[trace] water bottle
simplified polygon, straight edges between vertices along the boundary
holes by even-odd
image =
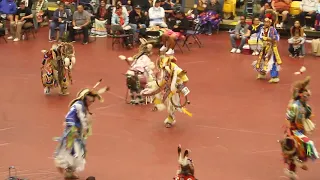
[[[23,34],[22,36],[22,40],[25,40],[25,35]]]

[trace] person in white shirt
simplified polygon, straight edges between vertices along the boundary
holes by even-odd
[[[311,18],[311,22],[314,24],[316,17],[316,13],[318,4],[318,0],[302,0],[300,4],[301,13],[300,14],[300,21],[303,27],[304,26],[306,25],[306,16],[310,16]]]
[[[150,21],[149,26],[151,27],[155,26],[159,26],[166,29],[167,25],[164,20],[165,16],[165,10],[161,7],[160,6],[160,0],[155,0],[154,2],[154,6],[149,9],[149,17]]]
[[[119,0],[118,0],[114,8],[113,9],[113,14],[116,13],[116,6],[121,6],[122,7],[122,11],[125,15],[126,13],[126,16],[129,16],[129,14],[125,6],[122,6],[122,2]]]

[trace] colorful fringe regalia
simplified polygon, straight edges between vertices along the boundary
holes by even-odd
[[[44,54],[44,58],[42,62],[41,73],[41,79],[44,89],[44,94],[50,94],[52,88],[60,87],[60,95],[68,95],[68,89],[69,81],[72,85],[72,79],[71,72],[72,68],[75,64],[76,60],[75,57],[75,53],[73,45],[69,43],[61,43],[52,46],[52,47],[49,51],[45,50],[40,51]]]
[[[186,71],[182,70],[176,63],[176,58],[173,56],[168,56],[162,55],[157,65],[160,69],[159,75],[154,82],[148,83],[147,88],[141,92],[142,95],[147,96],[155,95],[153,102],[155,106],[155,110],[161,111],[167,108],[168,113],[168,117],[166,118],[164,122],[167,128],[172,127],[176,122],[174,113],[177,111],[187,114],[188,116],[192,116],[192,114],[186,110],[185,106],[189,103],[187,96],[190,92],[186,85],[189,80],[186,74]]]
[[[144,103],[144,99],[142,97],[140,93],[146,86],[148,82],[150,82],[154,81],[154,73],[153,71],[155,67],[155,65],[151,60],[149,56],[152,54],[153,45],[150,42],[143,38],[140,38],[141,45],[140,45],[138,53],[132,57],[126,58],[125,56],[121,55],[118,57],[122,60],[126,61],[129,66],[129,70],[126,73],[127,83],[126,83],[129,90],[131,100],[130,101],[131,104],[140,104]]]
[[[214,30],[215,29],[219,28],[219,25],[222,20],[222,19],[218,13],[214,11],[207,11],[209,12],[204,12],[199,15],[200,24],[203,25],[208,24],[206,23],[210,22]]]
[[[254,61],[252,65],[253,65],[255,69],[258,73],[258,75],[257,79],[265,79],[268,72],[270,72],[271,78],[269,81],[271,83],[276,83],[280,81],[279,76],[280,65],[282,64],[282,61],[279,54],[277,47],[277,42],[280,38],[278,33],[276,29],[272,26],[271,27],[272,20],[267,18],[266,17],[264,27],[260,29],[260,31],[258,34],[258,40],[261,40],[263,45],[258,57],[258,60]]]
[[[293,97],[289,104],[286,115],[287,116],[286,121],[288,125],[286,130],[284,139],[280,141],[284,159],[284,162],[289,166],[285,170],[285,174],[292,179],[297,179],[296,170],[297,167],[307,170],[305,163],[308,159],[314,160],[320,158],[314,144],[305,134],[311,134],[315,127],[315,126],[311,120],[312,116],[312,112],[311,108],[307,103],[310,93],[309,89],[307,87],[310,81],[309,76],[303,81],[296,82],[293,88]]]
[[[55,163],[57,168],[65,174],[65,178],[76,178],[75,172],[83,171],[85,167],[86,161],[86,141],[88,136],[92,134],[92,122],[90,119],[90,115],[92,114],[89,110],[89,106],[97,99],[101,102],[103,102],[101,95],[108,90],[107,86],[97,91],[93,89],[102,81],[99,81],[96,86],[92,89],[84,89],[79,92],[76,99],[72,100],[69,106],[69,111],[66,116],[65,123],[65,128],[62,136],[55,139],[59,144],[56,150],[54,158]]]
[[[187,148],[182,156],[182,152],[181,145],[179,145],[178,148],[178,156],[179,170],[177,170],[176,177],[175,175],[174,180],[197,180],[194,175],[195,171],[194,166],[194,164],[191,158],[189,158],[190,149],[189,151]]]

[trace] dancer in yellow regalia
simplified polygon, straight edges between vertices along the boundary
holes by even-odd
[[[186,110],[185,106],[189,103],[187,96],[191,91],[186,87],[186,84],[189,80],[187,76],[185,71],[176,64],[177,60],[174,56],[173,51],[170,54],[166,52],[166,55],[161,56],[157,64],[160,72],[158,77],[152,83],[148,83],[148,87],[140,93],[145,96],[150,96],[155,95],[154,102],[153,100],[155,106],[154,110],[161,111],[167,109],[168,113],[168,117],[164,121],[166,127],[169,128],[173,126],[176,121],[175,116],[175,112],[178,111],[187,114],[188,116],[192,116],[192,114]]]

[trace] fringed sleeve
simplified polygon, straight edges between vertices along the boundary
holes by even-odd
[[[296,113],[298,109],[298,105],[294,104],[289,104],[286,114],[286,119],[292,123],[294,123],[297,115]]]
[[[88,129],[88,121],[87,116],[84,111],[83,108],[84,107],[80,104],[74,104],[75,107],[77,112],[77,115],[81,122],[82,128],[85,129],[83,130]]]

